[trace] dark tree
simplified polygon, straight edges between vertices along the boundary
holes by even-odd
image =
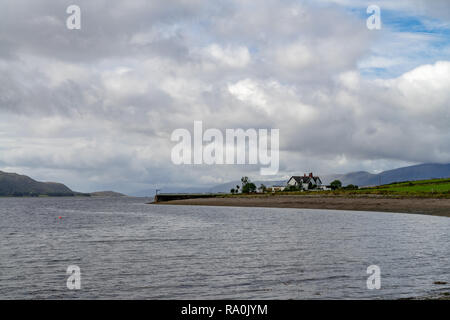
[[[242,187],[243,187],[248,183],[250,182],[248,177],[244,176],[246,177],[242,177],[241,179]]]
[[[342,185],[341,181],[337,180],[333,180],[335,181],[331,182],[330,186],[332,190],[340,189],[342,186]]]
[[[252,193],[256,192],[257,187],[256,186],[254,183],[249,182],[245,184],[242,189],[242,192],[248,194],[248,193]]]

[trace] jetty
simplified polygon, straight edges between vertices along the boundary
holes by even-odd
[[[185,194],[177,194],[173,193],[175,194],[159,194],[155,195],[153,203],[158,203],[171,201],[178,200],[194,199],[205,198],[214,198],[218,196],[218,194]]]

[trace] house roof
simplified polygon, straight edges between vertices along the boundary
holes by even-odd
[[[317,176],[311,178],[310,176],[293,176],[287,181],[291,181],[289,180],[293,179],[298,183],[308,183],[313,179],[316,184],[318,180],[321,181],[319,177]]]

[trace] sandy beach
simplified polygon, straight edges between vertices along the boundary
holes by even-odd
[[[222,197],[176,200],[158,203],[164,205],[190,205],[213,206],[251,207],[296,208],[319,209],[350,210],[386,212],[409,213],[450,217],[450,199],[402,197],[400,198],[373,195],[355,196],[318,196],[310,195],[306,196],[284,195],[257,195],[252,196]]]

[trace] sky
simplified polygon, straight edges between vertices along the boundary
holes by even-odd
[[[25,174],[39,180],[61,182],[77,191],[115,190],[129,194],[159,188],[211,186],[248,176],[252,179],[278,180],[307,172],[327,174],[365,170],[373,173],[424,162],[450,163],[450,2],[446,0],[355,1],[347,0],[296,1],[202,0],[127,0],[61,0],[3,0],[0,4],[0,170]],[[203,121],[203,127],[216,129],[257,128],[279,129],[280,165],[278,175],[261,177],[258,165],[176,165],[171,161],[172,132],[179,128],[192,129],[195,120]],[[379,5],[381,12],[381,30],[369,30],[366,25],[368,5]],[[66,26],[68,5],[78,5],[81,10],[81,29],[70,30]]]

